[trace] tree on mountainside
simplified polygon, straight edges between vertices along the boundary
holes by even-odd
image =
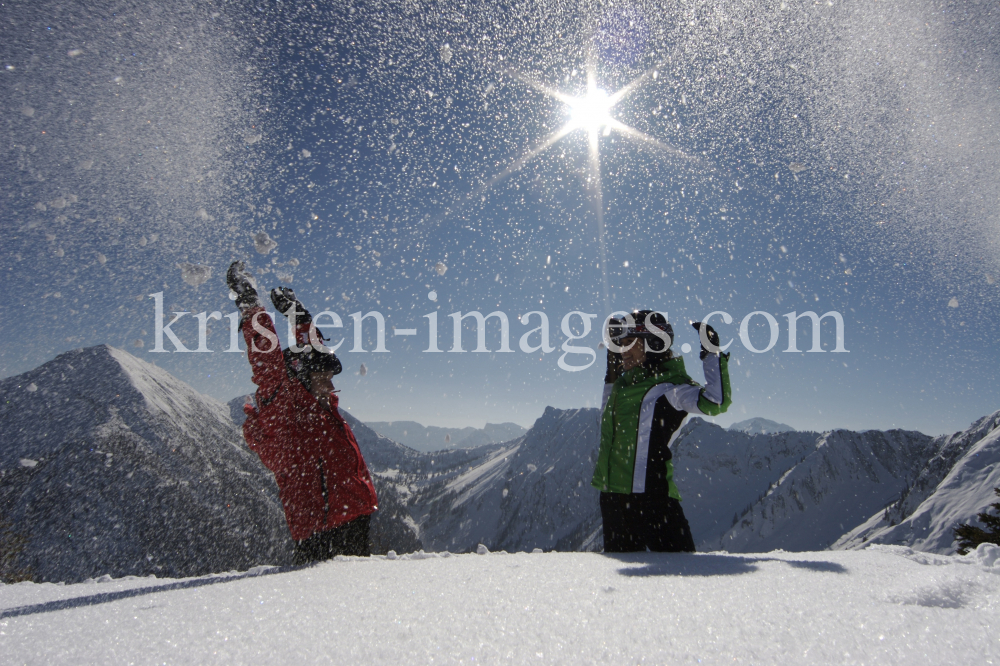
[[[978,513],[977,518],[989,531],[963,523],[953,529],[955,537],[959,541],[958,554],[963,555],[976,548],[979,544],[984,543],[1000,544],[1000,502],[990,504],[991,509],[999,515],[991,515],[987,512]],[[1000,488],[994,488],[995,495],[1000,496]]]
[[[16,565],[16,561],[21,552],[25,549],[28,540],[22,533],[15,531],[13,523],[0,517],[0,581],[7,584],[31,580],[32,576],[30,570]]]

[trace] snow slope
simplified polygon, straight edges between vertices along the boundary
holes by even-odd
[[[956,548],[952,529],[963,522],[983,527],[974,516],[987,510],[996,499],[994,489],[1000,485],[1000,411],[977,422],[967,431],[945,438],[942,447],[947,453],[970,441],[974,442],[950,469],[933,491],[898,523],[896,518],[905,499],[911,499],[917,494],[912,488],[904,499],[852,530],[834,545],[835,548],[860,548],[869,543],[906,545],[918,550],[944,554],[954,553]],[[937,463],[945,454],[932,458],[928,465],[929,469],[939,469]],[[920,478],[931,476],[929,472]],[[976,440],[985,431],[986,435]]]
[[[785,459],[772,468],[771,479],[762,497],[740,516],[718,542],[705,545],[736,552],[756,552],[779,548],[796,551],[820,550],[828,547],[847,531],[895,499],[917,474],[933,449],[932,439],[922,434],[897,430],[856,432],[838,430],[802,438],[803,433],[788,433],[766,438],[758,436],[753,439],[772,445],[784,439],[806,445],[799,458]]]
[[[182,580],[136,579],[61,586],[29,583],[0,587],[0,652],[8,663],[256,664],[465,664],[470,663],[623,664],[989,664],[1000,660],[996,631],[1000,618],[1000,548],[985,545],[965,558],[931,555],[900,547],[875,546],[866,550],[752,555],[644,553],[620,556],[585,553],[503,554],[344,558],[301,569],[271,570]]]

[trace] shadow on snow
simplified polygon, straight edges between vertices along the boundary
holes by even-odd
[[[0,619],[23,616],[96,605],[161,592],[199,587],[236,581],[244,579],[299,570],[313,565],[291,566],[274,567],[230,575],[214,575],[159,585],[102,593],[23,606],[0,610]]]
[[[604,556],[617,560],[628,566],[618,570],[622,576],[722,576],[752,573],[758,569],[757,562],[781,562],[795,568],[805,569],[820,573],[847,573],[847,569],[840,564],[826,561],[788,560],[779,558],[762,556],[748,556],[707,553],[703,554],[683,553],[663,553],[643,552],[639,553],[626,553],[604,554]]]

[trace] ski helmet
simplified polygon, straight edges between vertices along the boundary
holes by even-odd
[[[645,340],[647,349],[654,353],[662,353],[668,350],[672,344],[674,336],[672,327],[663,314],[652,310],[635,310],[622,321],[613,320],[609,327],[609,336],[615,344],[620,344],[625,339],[631,337]],[[651,327],[663,332],[658,334],[651,331]],[[664,333],[667,340],[661,339]]]

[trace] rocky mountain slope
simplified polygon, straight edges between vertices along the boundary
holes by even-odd
[[[28,569],[36,581],[76,581],[105,574],[128,575],[187,576],[290,561],[291,545],[273,478],[246,447],[224,404],[201,395],[166,372],[115,348],[101,346],[68,352],[27,373],[0,381],[0,511],[29,542],[17,565]]]

